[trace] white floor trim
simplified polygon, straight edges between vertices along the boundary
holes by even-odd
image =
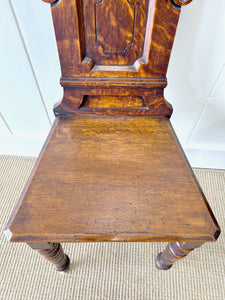
[[[188,149],[184,148],[185,153],[192,167],[197,168],[204,168],[221,169],[225,169],[225,150],[220,151],[216,150],[191,149],[189,147]]]

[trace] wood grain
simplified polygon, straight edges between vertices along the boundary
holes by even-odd
[[[95,31],[96,39],[95,43],[101,45],[104,53],[108,53],[112,52],[117,53],[126,53],[127,48],[133,44],[134,44],[134,31],[136,15],[136,5],[132,4],[126,0],[122,0],[119,2],[113,2],[109,0],[103,0],[95,3]],[[88,11],[91,11],[89,7],[90,5],[90,1],[88,1]],[[107,24],[108,22],[108,26],[103,27],[102,24]]]
[[[102,47],[96,43],[96,28],[94,16],[95,12],[95,6],[90,4],[95,4],[99,2],[95,0],[81,2],[80,0],[63,0],[56,6],[52,7],[52,11],[55,30],[62,71],[62,76],[83,77],[113,77],[130,77],[136,77],[165,78],[171,50],[172,47],[180,12],[168,5],[168,0],[136,1],[132,1],[132,4],[137,6],[137,13],[135,21],[136,26],[135,33],[134,49],[130,53],[129,46],[127,49],[127,56],[134,56],[137,51],[141,55],[135,59],[142,59],[143,63],[139,69],[134,72],[132,66],[135,62],[121,62],[124,66],[120,66],[118,55],[112,53],[108,54],[99,52]],[[95,59],[104,59],[106,62],[97,62],[96,67],[91,70],[86,64],[82,62],[86,56],[91,58],[95,63]],[[120,14],[121,0],[114,0],[114,14]],[[103,23],[99,18],[98,27],[105,28],[106,33],[111,24]],[[115,43],[114,39],[119,39],[118,35],[110,35],[111,40],[110,43]],[[105,10],[107,15],[107,6],[109,2],[105,0],[102,4],[105,3]],[[119,24],[122,29],[126,24]],[[103,69],[97,67],[102,65]],[[126,23],[126,17],[123,21]],[[124,31],[124,35],[128,34]]]
[[[59,1],[43,0],[51,4],[52,13],[62,73],[61,81],[64,91],[63,100],[55,105],[54,112],[57,118],[18,203],[6,227],[6,235],[10,241],[27,242],[43,256],[53,262],[58,270],[65,270],[69,264],[69,259],[63,252],[59,242],[142,241],[169,241],[167,248],[158,256],[157,267],[161,269],[169,269],[174,261],[183,257],[194,248],[207,241],[215,241],[220,233],[220,229],[201,189],[186,159],[168,119],[172,113],[172,107],[164,99],[164,89],[167,83],[166,74],[180,12],[180,6],[188,4],[192,0],[113,0],[67,0]]]
[[[33,172],[32,179],[27,185],[19,203],[12,216],[7,227],[11,234],[11,241],[50,241],[54,242],[101,241],[215,241],[219,234],[219,228],[203,194],[180,149],[168,119],[164,117],[102,117],[78,116],[72,117],[58,118]]]
[[[106,0],[99,1],[95,0],[64,0],[51,7],[62,72],[61,84],[64,89],[64,96],[61,102],[55,106],[55,115],[80,114],[80,109],[84,97],[105,95],[112,96],[133,96],[135,84],[135,96],[145,98],[152,99],[152,89],[161,89],[161,96],[157,105],[153,98],[154,104],[147,110],[127,110],[127,115],[161,115],[170,116],[172,112],[171,108],[165,100],[163,95],[166,84],[166,73],[180,12],[176,7],[172,6],[170,1],[164,0],[145,0],[141,1],[116,0],[112,1]],[[112,103],[113,110],[91,110],[87,113],[93,114],[126,115],[126,110],[121,111],[120,107],[124,104],[119,105],[116,112],[114,103]],[[156,112],[158,105],[160,110]]]
[[[91,58],[95,63],[95,69],[102,65],[109,70],[115,69],[115,66],[120,66],[121,69],[129,69],[128,65],[132,65],[136,60],[142,57],[144,38],[145,40],[145,29],[147,20],[148,8],[148,0],[139,1],[129,1],[125,0],[115,1],[106,0],[102,1],[92,0],[83,0],[83,11],[85,27],[84,29],[85,45],[85,56]]]
[[[142,88],[138,88],[135,85],[131,86],[127,86],[125,91],[119,87],[108,85],[103,88],[102,84],[98,86],[99,85],[92,85],[84,87],[86,88],[71,87],[64,90],[64,94],[63,101],[56,105],[54,109],[55,116],[62,115],[78,115],[82,114],[93,115],[93,114],[100,115],[129,115],[136,116],[134,115],[157,116],[164,115],[170,117],[172,113],[172,106],[166,102],[163,96],[163,90],[159,88],[146,89]],[[88,97],[88,95],[101,99],[102,96],[107,97],[108,108],[103,108],[100,103],[95,102],[98,107],[88,107],[88,109],[85,109],[84,105],[82,105],[84,99]],[[124,96],[128,97],[128,98],[136,96],[143,99],[144,102],[148,109],[140,109],[138,102],[133,102],[134,106],[131,110],[129,106],[125,109],[121,109],[121,107],[125,106],[125,101]],[[117,105],[119,97],[122,102],[116,106]]]

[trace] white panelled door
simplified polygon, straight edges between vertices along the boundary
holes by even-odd
[[[50,14],[50,7],[41,1],[25,0],[3,1],[1,5],[0,16],[0,36],[1,40],[0,55],[0,80],[1,84],[0,93],[0,129],[0,154],[16,155],[37,156],[48,133],[52,122],[54,118],[52,111],[53,103],[60,99],[62,92],[58,83],[60,75],[60,70]]]
[[[174,112],[171,119],[172,123],[192,166],[196,167],[225,169],[225,95],[224,91],[225,79],[225,0],[193,0],[191,4],[182,8],[181,15],[169,66],[168,73],[168,86],[165,93],[167,100],[173,104]]]

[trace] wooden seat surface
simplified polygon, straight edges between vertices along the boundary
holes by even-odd
[[[13,241],[50,241],[54,242],[99,241],[214,241],[219,233],[219,228],[208,205],[180,148],[169,121],[166,117],[146,117],[75,116],[71,117],[58,117],[34,168],[33,173],[7,226],[7,235]]]

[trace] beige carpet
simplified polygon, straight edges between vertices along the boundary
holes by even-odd
[[[1,215],[0,270],[0,299],[8,300],[21,299],[89,299],[113,299],[117,300],[122,299],[130,300],[135,299],[155,299],[159,300],[190,299],[213,300],[218,299],[225,300],[225,239],[223,231],[225,227],[225,172],[210,170],[194,170],[222,229],[222,233],[216,243],[209,243],[194,251],[186,258],[178,262],[168,271],[159,271],[154,267],[155,258],[159,251],[165,247],[166,243],[95,243],[63,244],[64,248],[70,257],[72,262],[69,272],[64,274],[56,272],[51,265],[25,244],[9,243],[2,232],[4,228],[34,163],[34,159],[24,158],[0,157],[0,183]]]

